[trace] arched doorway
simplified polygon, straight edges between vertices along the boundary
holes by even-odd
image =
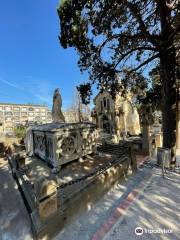
[[[109,119],[106,115],[103,115],[102,120],[102,127],[105,132],[110,133],[111,131],[111,127]]]

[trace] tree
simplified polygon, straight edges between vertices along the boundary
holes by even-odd
[[[82,104],[82,101],[79,93],[76,88],[74,94],[73,98],[72,103],[67,110],[67,112],[69,112],[73,113],[73,121],[76,122],[80,122],[89,120],[90,114],[90,109],[89,105]]]
[[[121,89],[125,89],[132,74],[139,73],[143,74],[158,64],[160,65],[160,73],[162,85],[162,101],[163,123],[163,147],[172,148],[175,143],[175,131],[176,121],[175,113],[176,91],[176,76],[175,72],[176,66],[176,56],[174,44],[173,45],[174,38],[180,29],[179,23],[175,25],[175,21],[178,13],[179,4],[177,0],[143,0],[120,0],[63,0],[58,10],[61,25],[60,42],[64,48],[71,47],[75,47],[79,55],[79,59],[78,63],[81,71],[88,71],[90,77],[89,82],[79,86],[79,90],[84,102],[88,102],[91,94],[91,86],[95,83],[100,87],[105,86],[112,94],[118,89],[116,81],[116,74],[121,74],[122,78],[122,84]],[[137,77],[132,82],[132,87],[136,85]]]
[[[158,64],[156,67],[152,69],[149,73],[149,81],[151,85],[151,87],[147,88],[147,87],[143,89],[143,92],[138,93],[134,96],[136,97],[135,102],[137,108],[141,108],[142,105],[148,105],[151,109],[152,112],[158,111],[162,111],[162,84],[160,76],[160,67]]]

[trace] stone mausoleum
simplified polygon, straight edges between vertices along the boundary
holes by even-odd
[[[92,112],[93,121],[95,122],[98,128],[109,134],[116,134],[120,138],[123,134],[127,134],[128,133],[132,135],[136,135],[140,134],[140,123],[139,116],[137,110],[133,105],[131,100],[132,98],[133,97],[129,94],[126,98],[122,97],[120,93],[116,95],[116,97],[114,101],[111,96],[107,91],[105,91],[98,93],[98,95],[94,98],[94,102],[95,106]]]

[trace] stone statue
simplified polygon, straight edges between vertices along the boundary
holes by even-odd
[[[53,101],[52,114],[52,118],[54,123],[65,123],[65,118],[63,114],[61,109],[62,105],[62,100],[59,89],[57,89],[59,88],[55,89],[53,97]]]

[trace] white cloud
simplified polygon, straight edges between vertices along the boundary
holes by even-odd
[[[5,84],[9,86],[20,90],[24,90],[21,86],[10,82],[4,79],[0,78],[0,81]]]
[[[24,77],[24,81],[20,81],[22,82],[19,84],[13,83],[4,79],[0,77],[0,82],[1,82],[7,85],[23,92],[29,96],[27,97],[32,97],[33,102],[47,104],[50,108],[52,105],[52,99],[54,90],[57,86],[54,85],[53,82],[49,81],[50,80],[34,77],[29,75]]]
[[[35,77],[29,76],[25,78],[27,79],[26,80],[24,84],[26,85],[26,87],[28,90],[37,100],[38,101],[42,103],[48,104],[50,107],[52,104],[52,98],[53,92],[55,88],[55,87],[52,82],[46,79],[37,78]]]

